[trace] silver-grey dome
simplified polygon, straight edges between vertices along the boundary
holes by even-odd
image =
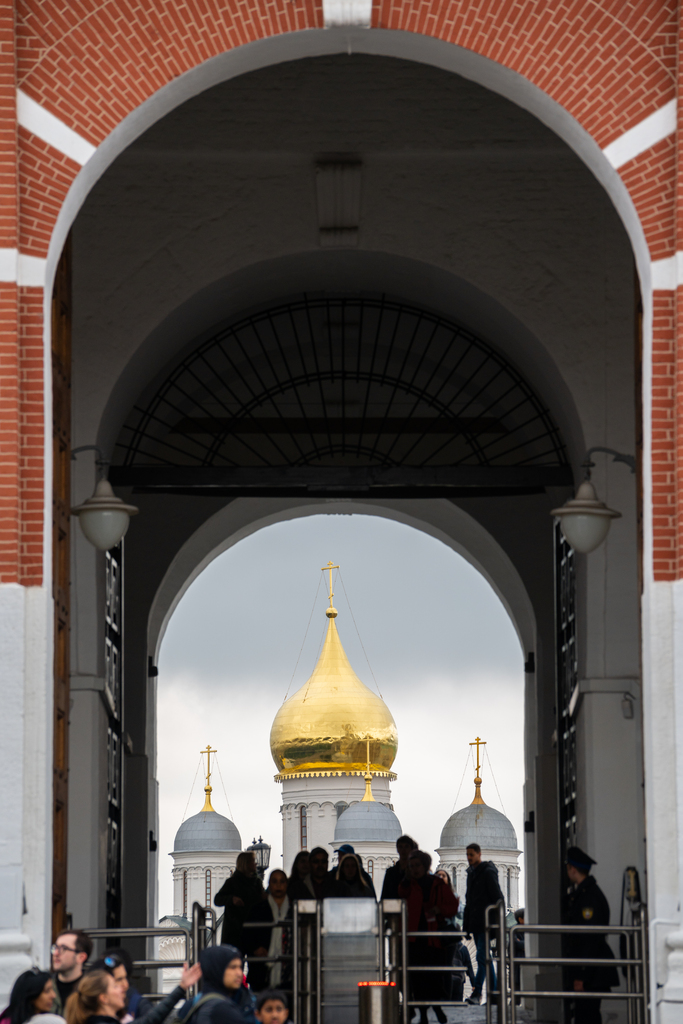
[[[339,818],[336,825],[334,836],[334,842],[347,842],[378,841],[395,843],[402,833],[401,825],[395,813],[383,804],[375,801],[362,801],[348,807]]]
[[[441,833],[440,848],[453,849],[463,852],[469,843],[476,842],[484,849],[517,850],[517,837],[513,826],[507,817],[499,811],[483,803],[475,804],[473,803],[456,812],[448,819]]]
[[[187,819],[181,825],[176,834],[174,844],[174,852],[236,851],[241,851],[242,847],[241,838],[236,826],[228,819],[214,811],[202,811]]]

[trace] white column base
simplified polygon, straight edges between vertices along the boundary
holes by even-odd
[[[5,1005],[9,1002],[9,996],[12,987],[18,975],[28,970],[33,966],[29,954],[31,943],[30,937],[23,932],[0,932],[0,1004]]]

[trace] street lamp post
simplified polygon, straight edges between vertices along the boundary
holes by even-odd
[[[246,849],[253,853],[255,857],[257,872],[262,881],[270,863],[271,846],[263,841],[260,835],[258,841],[254,838],[252,844]]]

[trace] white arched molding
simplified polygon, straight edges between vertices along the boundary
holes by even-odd
[[[321,498],[295,499],[240,498],[232,501],[203,523],[180,549],[164,576],[151,607],[148,628],[148,649],[156,661],[166,627],[178,603],[190,585],[213,559],[259,529],[280,522],[317,514],[360,514],[380,516],[411,526],[441,541],[459,554],[483,575],[501,600],[516,629],[523,651],[535,650],[535,618],[531,601],[521,578],[510,558],[489,532],[472,517],[447,499],[339,500]]]
[[[71,225],[90,190],[115,159],[142,133],[182,103],[221,82],[271,65],[316,56],[359,53],[414,61],[455,73],[502,96],[534,115],[557,135],[579,156],[608,194],[629,236],[640,280],[643,308],[643,492],[644,541],[643,562],[646,585],[652,578],[652,551],[651,430],[652,268],[643,228],[632,200],[616,168],[670,131],[672,121],[670,105],[651,115],[603,150],[567,110],[520,74],[463,47],[414,32],[347,27],[338,27],[285,33],[237,47],[208,60],[165,85],[132,112],[101,143],[74,180],[59,213],[50,243],[45,272],[45,394],[47,435],[51,416],[50,341],[50,297],[56,266]],[[46,503],[51,492],[51,460],[46,458]],[[658,268],[658,278],[672,279],[671,272]],[[45,544],[49,555],[51,540],[46,529]],[[49,576],[49,560],[44,563]]]

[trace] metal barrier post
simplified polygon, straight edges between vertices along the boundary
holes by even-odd
[[[301,967],[299,959],[299,940],[298,931],[299,927],[298,912],[298,901],[294,900],[293,905],[292,944],[292,1016],[294,1021],[302,1021],[299,1003],[299,974]]]
[[[506,929],[505,925],[506,917],[504,901],[500,900],[497,905],[498,915],[498,938],[497,945],[499,956],[498,985],[498,1003],[499,1007],[498,1018],[499,1024],[507,1024],[507,975],[506,952]]]
[[[315,948],[316,962],[316,1011],[315,1024],[322,1024],[322,920],[322,905],[321,901],[316,901],[316,910]]]
[[[492,993],[491,976],[491,957],[490,953],[491,943],[491,935],[490,912],[495,906],[490,906],[485,909],[485,975],[487,992],[486,1009],[486,1018],[487,1024],[492,1024],[492,1001],[491,997]],[[477,971],[480,965],[477,961]]]
[[[402,1018],[403,1024],[409,1024],[409,999],[408,976],[408,938],[407,934],[408,928],[407,907],[406,903],[403,899],[401,902],[401,966],[403,995]]]
[[[514,949],[514,937],[516,925],[510,929],[509,936],[508,956],[509,970],[510,1011],[510,1024],[516,1024],[516,993],[515,970],[516,965]]]

